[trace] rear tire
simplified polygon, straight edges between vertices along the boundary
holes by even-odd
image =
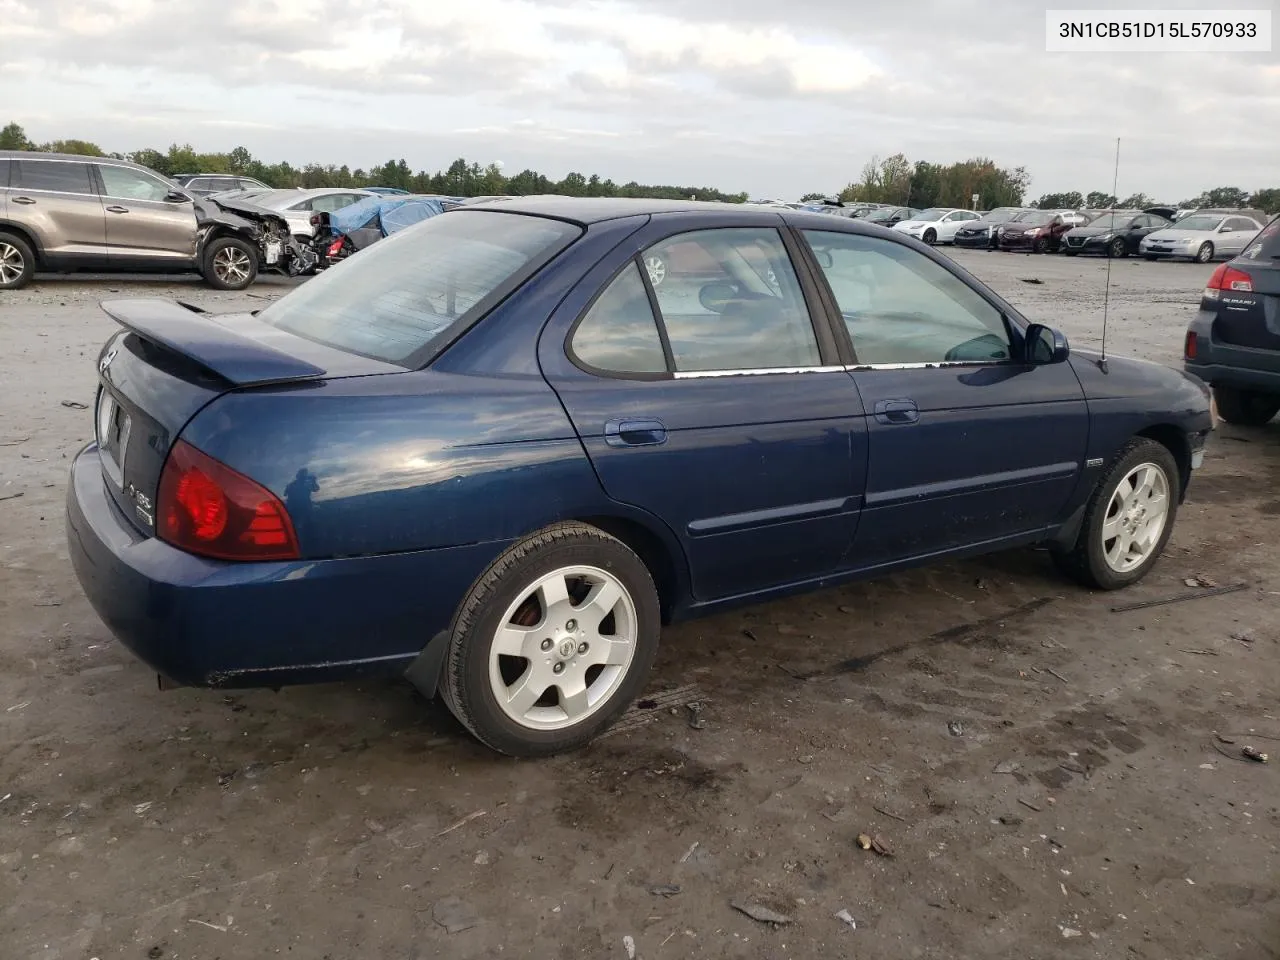
[[[1108,256],[1117,259],[1127,257],[1127,250],[1125,242],[1122,238],[1115,238],[1108,247]]]
[[[1200,263],[1208,263],[1213,259],[1214,249],[1212,242],[1204,242],[1198,250],[1194,258],[1195,262]]]
[[[519,757],[545,756],[581,747],[614,722],[641,691],[657,650],[660,631],[660,601],[651,575],[639,557],[622,542],[594,527],[575,522],[554,524],[510,547],[476,582],[455,613],[440,695],[453,714],[476,738],[498,752]]]
[[[205,250],[201,273],[210,286],[220,290],[235,291],[244,290],[255,281],[258,270],[258,259],[257,250],[247,242],[236,237],[222,236],[211,241]]]
[[[1043,238],[1037,238],[1032,242],[1031,251],[1034,254],[1044,254],[1047,248],[1047,241]]]
[[[20,236],[7,232],[0,232],[0,289],[16,290],[26,286],[34,275],[36,263],[34,252],[28,243]]]
[[[1071,547],[1055,549],[1052,554],[1056,565],[1065,574],[1085,586],[1109,591],[1133,584],[1147,575],[1154,566],[1172,534],[1180,495],[1180,476],[1176,462],[1168,449],[1156,441],[1136,436],[1128,442],[1112,460],[1090,497],[1076,542]],[[1158,509],[1163,511],[1159,531],[1146,526]],[[1143,496],[1142,487],[1151,484],[1150,496]],[[1147,535],[1151,542],[1144,544],[1140,541]]]
[[[1280,411],[1280,396],[1262,392],[1241,390],[1223,386],[1214,386],[1212,389],[1218,413],[1225,422],[1235,425],[1246,426],[1264,426]]]

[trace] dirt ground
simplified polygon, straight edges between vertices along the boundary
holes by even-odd
[[[257,306],[286,287],[263,281],[245,295],[217,294],[194,282],[49,278],[22,292],[0,294],[0,729],[0,959],[297,957],[336,960],[509,957],[600,958],[655,958],[1141,958],[1280,958],[1279,744],[1280,617],[1280,420],[1260,431],[1223,427],[1211,442],[1165,559],[1145,582],[1120,596],[1086,592],[1059,579],[1043,552],[1021,551],[884,578],[667,629],[649,692],[616,732],[578,754],[535,763],[503,759],[474,744],[444,710],[396,682],[246,692],[158,691],[154,675],[113,641],[81,595],[66,557],[62,513],[68,458],[90,437],[93,400],[96,350],[114,328],[96,306],[105,296],[180,296],[217,310]],[[1097,345],[1106,262],[960,251],[957,258],[1035,319],[1061,326],[1076,345]],[[1212,267],[1126,260],[1112,264],[1111,350],[1176,365],[1185,324]],[[1118,614],[1112,605],[1188,592],[1183,579],[1202,575],[1244,591]],[[769,926],[730,908],[731,900],[767,906],[793,922]],[[860,832],[878,835],[894,856],[858,849]],[[1276,755],[1266,766],[1239,759],[1246,743]],[[688,700],[702,701],[703,728],[691,727]]]

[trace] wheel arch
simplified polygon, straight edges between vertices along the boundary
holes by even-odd
[[[1190,444],[1184,431],[1175,425],[1167,423],[1150,425],[1139,431],[1135,436],[1146,438],[1161,444],[1172,454],[1179,472],[1179,504],[1185,499],[1191,471],[1191,457]]]
[[[0,232],[14,234],[30,246],[35,255],[37,266],[44,266],[44,256],[42,248],[36,237],[30,230],[12,221],[0,219]]]
[[[688,574],[683,553],[676,544],[670,542],[649,525],[635,518],[617,515],[589,514],[568,519],[595,527],[616,538],[637,554],[652,576],[658,592],[663,625],[669,624],[688,601]],[[672,550],[679,551],[678,559]]]

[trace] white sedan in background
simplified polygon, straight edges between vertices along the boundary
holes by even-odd
[[[1200,263],[1206,263],[1216,258],[1230,258],[1241,253],[1262,228],[1261,224],[1250,217],[1235,215],[1213,214],[1192,214],[1176,222],[1173,226],[1152,232],[1140,241],[1139,251],[1147,260],[1154,260],[1166,257],[1186,257]]]
[[[315,233],[309,218],[315,213],[335,211],[377,194],[369,191],[355,188],[311,188],[307,189],[282,189],[262,191],[248,191],[225,194],[228,198],[242,200],[277,212],[287,220],[294,236],[303,241],[309,241]]]
[[[931,208],[922,211],[911,219],[902,221],[893,226],[893,230],[906,233],[929,244],[942,243],[953,243],[957,232],[964,223],[974,221],[981,217],[977,212],[953,208]]]

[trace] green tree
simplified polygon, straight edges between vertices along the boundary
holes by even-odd
[[[74,139],[52,141],[41,145],[38,149],[45,152],[101,157],[106,155],[98,145],[86,141]]]
[[[1257,191],[1251,195],[1248,202],[1248,206],[1263,210],[1269,214],[1280,212],[1280,188],[1266,188]]]
[[[1119,203],[1118,206],[1123,209],[1136,209],[1140,210],[1149,208],[1157,205],[1157,202],[1152,198],[1144,193],[1139,192],[1131,195]]]
[[[579,172],[569,172],[557,186],[556,191],[565,195],[578,197],[587,195],[587,179]]]
[[[236,146],[228,155],[228,162],[229,172],[238,173],[245,173],[253,162],[252,156],[249,150],[242,146]]]
[[[822,201],[827,198],[827,194],[819,192],[812,192],[805,194],[800,198],[801,202]]]
[[[1036,201],[1035,206],[1040,209],[1079,209],[1084,207],[1084,197],[1078,192],[1073,191],[1061,193],[1052,193],[1043,195]]]
[[[1105,193],[1100,191],[1092,191],[1085,197],[1084,206],[1090,209],[1112,209],[1118,206],[1118,199],[1112,194]]]
[[[33,145],[27,137],[24,128],[18,124],[11,122],[0,130],[0,149],[11,150],[30,150]]]

